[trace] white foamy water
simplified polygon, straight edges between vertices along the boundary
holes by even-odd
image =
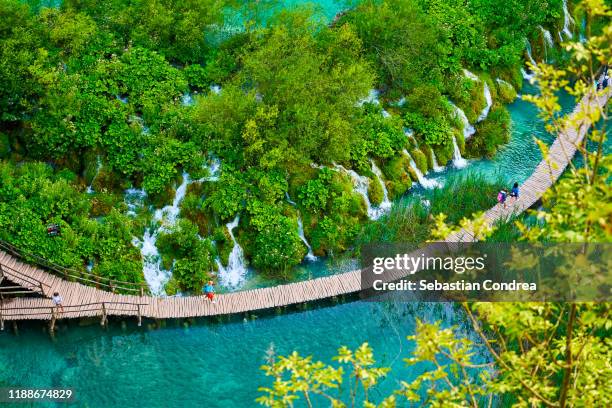
[[[543,42],[545,49],[545,54],[547,49],[548,48],[552,48],[554,45],[552,35],[549,30],[546,29],[540,25],[538,27],[542,33]]]
[[[97,156],[97,163],[96,172],[89,185],[87,186],[86,191],[88,194],[92,194],[96,191],[93,190],[93,183],[99,174],[102,167],[102,162],[100,156]]]
[[[125,190],[124,202],[125,202],[128,208],[127,214],[132,216],[136,215],[137,210],[143,207],[144,203],[144,199],[145,199],[147,195],[145,191],[141,189],[130,188],[130,189]]]
[[[531,51],[531,45],[529,41],[529,40],[526,39],[526,51],[528,58],[529,61],[534,67],[537,66],[537,62],[533,59]]]
[[[364,105],[366,103],[370,103],[378,105],[380,104],[379,99],[378,101],[379,95],[379,91],[375,89],[371,89],[369,92],[368,96],[362,99],[357,102],[356,106],[360,107]]]
[[[462,158],[460,150],[455,137],[453,135],[453,145],[454,149],[453,154],[453,166],[459,169],[466,167],[468,163],[464,158]]]
[[[236,288],[244,282],[248,271],[245,260],[243,251],[235,238],[233,231],[239,224],[239,215],[237,215],[232,222],[226,224],[228,231],[233,243],[233,247],[228,259],[228,265],[224,267],[219,259],[216,260],[219,271],[218,277],[220,285],[229,288]]]
[[[524,79],[530,82],[535,78],[535,74],[533,73],[529,73],[523,68],[521,68],[521,72],[523,79]]]
[[[391,209],[392,203],[388,197],[388,191],[385,184],[381,170],[377,167],[373,160],[371,163],[372,172],[375,174],[377,180],[380,184],[383,190],[383,201],[379,204],[378,208],[380,211],[387,212]]]
[[[145,230],[142,240],[134,237],[132,241],[133,245],[139,248],[143,259],[143,274],[152,294],[157,295],[165,295],[164,287],[172,275],[172,271],[163,268],[160,254],[156,246],[156,242],[160,232],[167,232],[176,224],[180,211],[180,205],[186,194],[188,185],[193,183],[188,173],[184,172],[182,181],[175,191],[175,195],[171,204],[155,211],[153,219],[155,221],[155,225]],[[142,201],[147,194],[141,190],[131,189],[126,191],[126,201],[130,212],[134,214],[139,205],[142,206]],[[218,171],[220,167],[220,162],[214,159],[212,163],[209,167],[210,176],[195,181],[214,181],[218,179]],[[128,196],[132,202],[128,201]]]
[[[485,80],[484,85],[484,95],[486,103],[486,105],[477,119],[477,122],[480,122],[485,119],[488,115],[492,105],[492,99],[490,90],[487,82]]]
[[[222,90],[220,86],[218,85],[211,85],[209,89],[210,89],[211,92],[217,95],[220,94]]]
[[[306,245],[308,252],[305,258],[308,261],[316,261],[318,258],[314,254],[311,246],[307,240],[305,236],[301,215],[298,210],[298,216],[297,220],[298,226],[298,234],[302,241]],[[287,193],[286,191],[285,196],[288,203],[296,208],[297,204],[290,198],[288,191]]]
[[[315,261],[318,259],[317,258],[314,254],[311,246],[307,240],[304,233],[303,222],[301,216],[298,211],[298,217],[297,221],[298,225],[298,233],[303,243],[306,245],[308,252],[305,258],[308,261]]]
[[[454,103],[450,102],[455,114],[459,119],[462,123],[463,127],[462,131],[465,139],[467,139],[473,135],[476,131],[474,127],[470,124],[468,119],[463,110],[458,107]]]
[[[431,151],[430,149],[431,153],[433,165],[433,171],[436,172],[440,172],[444,171],[445,167],[439,165],[438,163],[434,152],[432,148]]]
[[[192,93],[187,92],[182,96],[181,100],[181,104],[184,106],[191,106],[194,104],[194,100],[191,94]]]
[[[351,178],[356,192],[362,196],[365,202],[367,209],[367,214],[369,219],[375,220],[381,217],[384,213],[389,210],[386,208],[376,207],[372,205],[369,199],[368,193],[369,185],[369,178],[360,175],[353,170],[347,169],[340,165],[334,163],[334,167],[337,171],[341,171],[350,176]]]
[[[486,103],[486,105],[481,112],[477,120],[478,123],[483,120],[487,117],[489,112],[492,105],[492,99],[490,90],[487,82],[482,80],[483,84],[483,92]],[[455,108],[455,110],[464,124],[464,137],[468,137],[472,135],[475,131],[469,134],[466,132],[467,128],[471,127],[465,116],[464,112],[457,107],[453,105]],[[477,76],[465,68],[463,71],[465,76],[474,81],[481,81],[481,79]]]
[[[418,182],[423,188],[428,189],[432,189],[441,186],[441,183],[436,180],[426,178],[424,174],[422,173],[409,153],[404,149],[403,152],[409,159],[410,163],[410,166],[416,174]]]
[[[574,20],[569,12],[567,2],[567,0],[563,0],[563,8],[564,20],[564,24],[562,32],[565,34],[568,39],[570,39],[574,36],[570,28],[574,23]]]

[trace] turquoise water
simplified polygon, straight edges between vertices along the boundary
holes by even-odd
[[[416,318],[428,321],[442,320],[447,325],[463,323],[462,313],[451,303],[388,304],[357,301],[319,309],[230,323],[198,323],[186,328],[178,321],[169,321],[164,329],[137,328],[135,322],[129,320],[124,328],[117,322],[111,324],[108,330],[101,329],[96,322],[88,327],[79,327],[72,321],[69,328],[63,322],[53,340],[43,331],[41,323],[21,324],[18,336],[8,329],[0,335],[0,386],[72,387],[75,391],[79,406],[96,407],[169,407],[245,407],[254,406],[258,386],[268,385],[269,381],[259,369],[271,351],[283,355],[297,349],[303,355],[314,354],[318,360],[329,361],[341,344],[354,348],[366,340],[372,345],[380,365],[393,367],[394,376],[384,380],[372,395],[386,394],[396,388],[398,379],[411,380],[426,367],[406,367],[403,360],[414,346],[405,337],[413,333]]]

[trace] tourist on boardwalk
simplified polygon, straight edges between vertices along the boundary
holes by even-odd
[[[213,303],[217,303],[216,302],[214,299],[215,292],[214,289],[213,283],[214,282],[210,281],[205,285],[204,289],[204,293],[207,298]]]
[[[62,313],[64,312],[64,308],[62,304],[62,298],[59,294],[58,292],[54,292],[52,297],[52,301],[55,307]]]
[[[507,193],[505,190],[500,190],[497,197],[497,201],[505,208],[506,207],[506,203]]]
[[[517,182],[515,182],[512,188],[510,193],[510,197],[514,198],[514,202],[516,202],[518,200],[519,196],[519,186]]]

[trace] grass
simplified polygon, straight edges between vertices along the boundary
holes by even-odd
[[[361,231],[356,240],[357,249],[367,244],[404,243],[418,244],[429,240],[432,224],[432,216],[441,213],[445,213],[449,223],[456,224],[464,217],[471,217],[474,213],[485,210],[495,205],[497,192],[505,184],[500,180],[492,183],[483,176],[475,173],[468,173],[448,179],[442,188],[426,191],[423,197],[412,194],[396,202],[389,213],[378,220],[367,223]],[[425,200],[429,201],[429,205],[425,205]]]

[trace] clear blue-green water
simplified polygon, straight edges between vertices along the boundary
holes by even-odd
[[[163,329],[137,328],[134,321],[127,321],[127,328],[114,321],[107,330],[100,329],[97,322],[88,327],[78,327],[73,321],[68,328],[63,322],[53,340],[44,332],[40,323],[20,324],[18,336],[8,329],[0,335],[0,386],[70,387],[75,390],[78,406],[97,407],[170,407],[253,407],[258,387],[270,383],[260,370],[271,350],[282,355],[298,349],[303,356],[312,354],[324,361],[330,361],[341,344],[355,348],[366,340],[371,344],[380,365],[392,367],[394,375],[386,379],[374,390],[372,395],[383,395],[397,388],[397,380],[402,379],[410,381],[427,366],[406,367],[402,360],[414,346],[405,337],[414,333],[415,319],[430,321],[442,320],[445,325],[457,324],[461,336],[468,332],[462,327],[464,319],[455,305],[448,303],[395,304],[357,301],[330,307],[227,323],[213,323],[199,322],[186,328],[178,321],[168,321]]]

